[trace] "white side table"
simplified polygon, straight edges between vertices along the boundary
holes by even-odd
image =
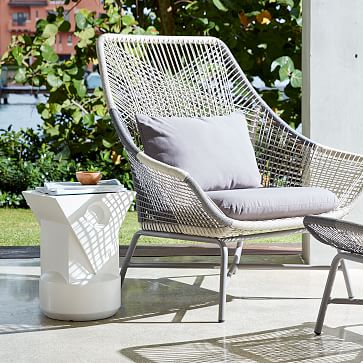
[[[121,284],[119,272],[119,247],[118,238],[119,230],[126,214],[133,200],[135,193],[129,191],[114,193],[73,195],[52,196],[33,191],[27,191],[22,194],[36,216],[40,225],[40,252],[41,274],[39,286],[40,306],[43,313],[53,319],[81,321],[101,319],[112,316],[121,307]]]

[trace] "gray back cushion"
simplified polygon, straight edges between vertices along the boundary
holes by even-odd
[[[253,148],[249,136],[246,120],[242,112],[235,112],[226,116],[202,117],[195,118],[187,117],[152,117],[140,114],[136,115],[137,122],[146,154],[157,160],[182,169],[188,172],[199,184],[204,191],[259,187],[261,178],[257,165]]]

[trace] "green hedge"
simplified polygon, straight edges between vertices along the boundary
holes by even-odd
[[[50,145],[44,141],[44,136],[41,131],[35,131],[32,129],[23,129],[19,131],[14,131],[10,129],[0,131],[0,207],[25,207],[26,205],[21,193],[22,191],[44,185],[44,181],[70,181],[75,180],[75,172],[78,170],[100,170],[105,178],[117,178],[129,188],[133,188],[128,162],[121,163],[118,155],[114,158],[111,153],[105,153],[95,154],[93,160],[87,160],[86,158],[68,159],[63,158],[61,153],[56,153],[52,150]]]

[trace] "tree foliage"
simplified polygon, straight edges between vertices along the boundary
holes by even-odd
[[[143,0],[136,3],[143,3],[145,7],[158,14],[156,25],[162,29],[168,29],[161,24],[174,19],[175,25],[168,25],[170,29],[175,29],[176,35],[206,35],[215,36],[223,40],[231,50],[243,70],[251,81],[258,76],[266,86],[257,90],[270,106],[284,119],[293,126],[297,126],[300,122],[301,114],[301,85],[302,81],[301,66],[301,28],[302,24],[301,9],[301,0],[182,0],[173,2],[173,7],[169,8],[169,12],[159,12],[158,2],[154,0]],[[140,12],[136,11],[137,7],[133,7],[135,16],[142,24],[147,25],[139,17]],[[131,7],[133,1],[128,3]],[[282,82],[277,84],[276,80]]]
[[[0,181],[0,206],[25,206],[20,191],[43,184],[45,180],[71,180],[76,170],[91,168],[101,170],[105,178],[119,178],[127,187],[132,188],[129,164],[124,150],[119,142],[108,115],[102,90],[98,88],[91,92],[87,90],[85,82],[86,68],[93,64],[97,66],[96,45],[96,38],[101,33],[107,32],[139,34],[157,34],[156,28],[149,26],[144,29],[140,27],[132,14],[124,12],[120,1],[104,0],[104,13],[98,15],[84,8],[75,14],[75,35],[78,39],[75,49],[75,54],[65,60],[60,59],[53,47],[60,33],[68,32],[71,27],[65,8],[61,6],[45,18],[37,22],[35,35],[19,35],[13,38],[7,53],[3,55],[0,65],[11,64],[18,66],[15,76],[15,82],[46,88],[48,96],[46,102],[37,105],[38,111],[44,121],[40,131],[34,131],[30,129],[15,132],[10,129],[0,131],[0,173],[3,177]],[[80,0],[64,0],[66,5],[72,2],[76,3]]]
[[[104,0],[104,12],[100,15],[83,8],[75,14],[75,35],[78,39],[74,54],[69,59],[61,60],[55,52],[53,47],[59,33],[68,32],[71,26],[65,15],[66,10],[63,6],[59,7],[45,19],[39,20],[36,25],[36,32],[32,35],[25,34],[14,37],[9,47],[9,51],[3,56],[1,63],[15,64],[19,67],[14,78],[18,83],[29,84],[34,86],[45,87],[49,96],[46,102],[38,104],[38,111],[44,121],[43,128],[43,142],[49,146],[51,151],[57,154],[58,159],[71,159],[81,163],[85,163],[90,160],[112,165],[116,168],[126,184],[130,183],[129,172],[129,166],[110,121],[106,108],[102,89],[95,89],[92,93],[87,92],[85,81],[85,73],[89,64],[97,64],[96,45],[96,39],[98,34],[107,32],[141,34],[154,34],[158,32],[151,25],[145,29],[141,28],[133,16],[124,12],[117,1]],[[72,1],[66,0],[65,5]]]
[[[301,0],[198,0],[181,7],[178,12],[178,29],[184,29],[179,34],[188,34],[211,35],[220,38],[228,45],[241,67],[251,80],[255,77],[259,77],[265,84],[267,89],[260,89],[259,91],[269,105],[293,126],[300,122],[301,106],[301,29],[302,22],[301,13]],[[276,80],[284,82],[285,87],[283,92],[276,87]],[[195,20],[183,27],[187,18]]]

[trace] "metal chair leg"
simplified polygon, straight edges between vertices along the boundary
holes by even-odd
[[[229,279],[237,270],[241,255],[243,245],[242,241],[238,242],[235,251],[233,261],[229,270],[228,269],[228,248],[225,242],[221,240],[213,238],[202,238],[194,236],[189,236],[157,232],[145,231],[140,230],[134,234],[134,235],[129,246],[122,264],[120,273],[121,277],[121,284],[123,284],[128,267],[135,250],[139,238],[143,235],[155,237],[180,239],[203,242],[215,243],[220,247],[221,255],[220,278],[219,305],[218,322],[224,322],[225,316],[226,297],[227,297],[226,291]]]
[[[219,304],[219,309],[218,322],[224,322],[225,318],[226,293],[227,282],[228,264],[228,248],[224,242],[220,241],[218,241],[220,246],[221,254],[220,278]]]
[[[137,231],[134,235],[128,248],[125,256],[123,260],[120,273],[121,277],[121,285],[123,284],[128,267],[131,259],[134,253],[138,240],[141,236],[142,235],[142,231]]]
[[[331,297],[331,293],[335,278],[338,267],[342,259],[342,256],[338,253],[334,258],[332,262],[327,280],[325,288],[320,307],[318,316],[314,330],[315,334],[320,335],[321,333],[325,317],[327,308],[328,303],[329,304]]]
[[[238,265],[240,261],[241,255],[242,254],[243,242],[241,241],[237,243],[233,259],[227,274],[229,278],[230,277],[236,273],[238,269]]]
[[[354,297],[351,285],[351,283],[349,271],[347,267],[346,261],[343,259],[342,258],[341,265],[345,282],[348,295],[349,299],[353,299]]]

